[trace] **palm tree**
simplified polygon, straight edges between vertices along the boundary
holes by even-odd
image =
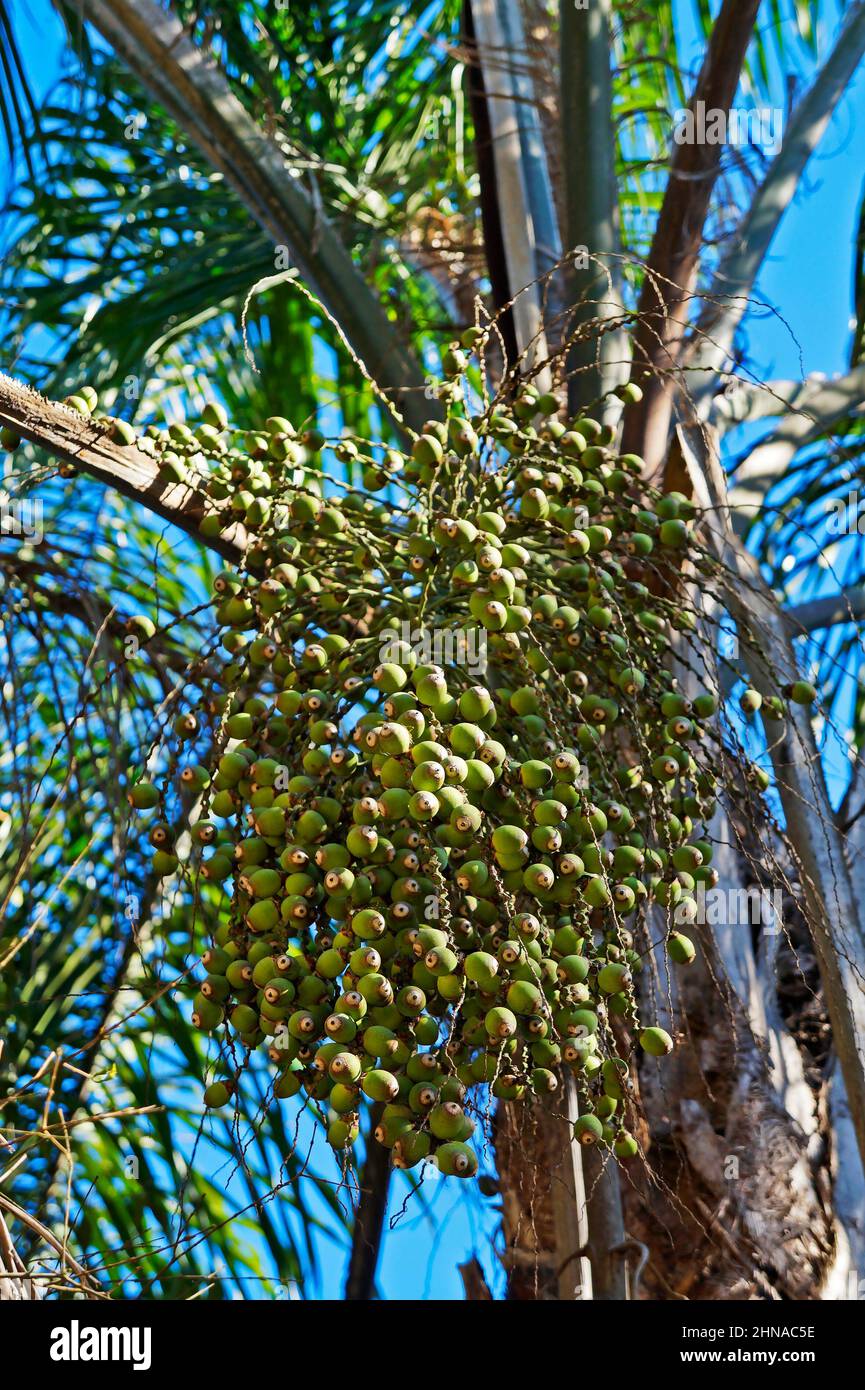
[[[623,1186],[609,1165],[584,1164],[536,1112],[529,1143],[504,1105],[497,1124],[498,1192],[511,1297],[571,1296],[590,1270],[595,1298],[625,1298],[646,1255],[641,1288],[650,1296],[837,1297],[862,1250],[865,1135],[865,935],[856,892],[861,875],[859,639],[861,552],[852,535],[828,580],[794,538],[825,523],[826,499],[849,490],[860,448],[862,291],[849,375],[837,381],[761,383],[750,368],[741,329],[771,242],[865,50],[865,2],[849,3],[829,43],[823,6],[731,0],[698,10],[704,53],[693,74],[682,57],[680,7],[596,0],[590,7],[512,0],[288,7],[95,0],[69,28],[70,73],[41,109],[26,101],[26,64],[15,56],[0,87],[10,140],[28,154],[9,199],[3,292],[10,375],[0,378],[0,421],[37,446],[27,483],[48,499],[45,530],[74,540],[2,554],[8,605],[17,622],[8,649],[7,743],[23,755],[2,770],[20,810],[7,813],[17,852],[4,866],[4,955],[19,971],[11,1124],[26,1157],[26,1205],[52,1227],[68,1225],[94,1264],[152,1295],[185,1296],[196,1278],[217,1297],[233,1278],[315,1279],[313,1223],[339,1234],[348,1206],[321,1175],[289,1162],[277,1202],[263,1201],[273,1153],[294,1154],[292,1135],[260,1126],[252,1083],[238,1131],[215,1140],[242,1170],[260,1254],[190,1158],[200,1130],[192,1088],[207,1062],[171,990],[207,923],[178,921],[116,823],[112,797],[120,768],[145,762],[178,687],[201,680],[208,638],[194,615],[217,559],[198,538],[196,499],[159,480],[149,455],[112,444],[50,403],[86,377],[129,419],[218,397],[241,425],[276,412],[391,436],[372,379],[412,428],[433,412],[426,381],[440,348],[471,320],[478,295],[497,318],[508,368],[567,353],[569,402],[575,409],[629,376],[646,388],[624,417],[624,445],[646,460],[646,479],[692,495],[721,521],[718,544],[755,610],[762,644],[727,661],[731,684],[809,665],[820,670],[825,728],[846,728],[852,753],[841,807],[829,803],[827,740],[804,713],[766,749],[775,774],[770,806],[733,798],[715,828],[728,887],[783,882],[792,892],[787,937],[750,940],[721,923],[704,927],[702,961],[664,1006],[686,1036],[672,1084],[660,1092],[648,1068],[640,1081],[650,1143],[645,1169]],[[789,111],[778,152],[673,140],[674,114],[777,106],[779,68],[808,79]],[[350,1297],[371,1296],[387,1173],[371,1152],[354,1229]],[[86,1121],[93,1148],[73,1168],[30,1093],[37,1077],[68,1119]],[[116,663],[130,611],[155,617],[161,641],[130,675]],[[133,1158],[147,1174],[144,1188],[107,1191],[96,1172]],[[100,1094],[128,1113],[148,1113],[145,1145],[100,1116]],[[139,901],[118,934],[117,903],[127,889]],[[179,1214],[166,1164],[186,1170]],[[239,546],[223,537],[210,549],[235,560]],[[98,1204],[76,1209],[94,1181]],[[731,1188],[727,1158],[744,1174]],[[862,286],[861,230],[854,269]],[[116,1026],[140,1015],[141,1031]]]

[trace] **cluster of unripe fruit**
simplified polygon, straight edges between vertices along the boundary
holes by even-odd
[[[623,1160],[638,1151],[627,1125],[635,1058],[671,1052],[674,1039],[639,1015],[635,982],[652,949],[645,919],[651,907],[667,915],[667,956],[686,966],[696,951],[678,927],[696,914],[696,888],[716,882],[711,846],[701,833],[715,805],[714,695],[685,698],[669,671],[671,635],[694,628],[677,579],[685,555],[698,570],[708,563],[692,539],[692,504],[675,493],[646,500],[639,458],[617,453],[613,430],[588,416],[561,423],[556,400],[524,385],[513,398],[470,418],[462,383],[468,341],[446,353],[442,420],[431,421],[406,452],[342,438],[333,449],[360,487],[331,485],[321,470],[322,435],[273,418],[257,431],[232,431],[220,407],[209,406],[201,425],[147,433],[166,478],[198,477],[209,504],[201,529],[211,535],[240,519],[250,537],[243,564],[216,577],[214,603],[226,656],[220,686],[173,718],[170,776],[130,786],[130,804],[145,813],[156,874],[181,876],[220,904],[221,916],[192,1005],[196,1026],[223,1037],[222,1074],[205,1092],[208,1106],[228,1105],[249,1049],[265,1048],[274,1066],[274,1094],[314,1101],[337,1150],[356,1141],[363,1098],[378,1106],[375,1134],[403,1168],[433,1157],[443,1174],[469,1177],[478,1169],[471,1134],[494,1100],[553,1097],[570,1071],[579,1092],[578,1141],[607,1144]]]

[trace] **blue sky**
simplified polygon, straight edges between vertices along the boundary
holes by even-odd
[[[752,366],[760,377],[794,377],[816,371],[831,374],[847,369],[853,301],[853,244],[863,187],[861,131],[865,128],[865,72],[860,71],[834,118],[760,275],[756,293],[784,316],[752,313],[746,325]],[[456,1265],[477,1252],[492,1275],[488,1238],[494,1221],[490,1203],[476,1195],[469,1200],[460,1186],[433,1180],[424,1186],[424,1201],[414,1200],[386,1237],[378,1285],[385,1298],[420,1299],[459,1299],[463,1294]],[[59,74],[61,29],[48,0],[13,0],[12,10],[18,24],[30,80],[37,94],[45,93]],[[322,1293],[328,1297],[338,1296],[344,1273],[344,1260],[332,1253],[322,1252],[326,1272]],[[690,3],[680,6],[682,33],[693,33]],[[388,1220],[401,1208],[406,1188],[399,1182]]]

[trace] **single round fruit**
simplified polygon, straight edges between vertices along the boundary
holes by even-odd
[[[640,1045],[649,1056],[659,1057],[667,1055],[674,1050],[674,1041],[666,1031],[656,1026],[652,1026],[643,1029],[640,1035]]]

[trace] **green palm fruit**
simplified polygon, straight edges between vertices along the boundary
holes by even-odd
[[[434,1106],[429,1112],[428,1121],[430,1131],[434,1138],[443,1141],[461,1140],[465,1138],[468,1127],[467,1117],[461,1105],[454,1101],[446,1101]]]
[[[490,881],[489,869],[483,860],[469,860],[462,864],[456,875],[456,881],[459,887],[465,891],[474,894],[483,893]]]
[[[349,1085],[357,1082],[361,1075],[362,1069],[360,1059],[352,1053],[347,1051],[337,1051],[329,1060],[327,1066],[328,1073],[333,1081],[345,1085]]]
[[[156,850],[152,858],[152,869],[156,876],[160,878],[169,876],[177,871],[179,861],[176,856],[172,854],[161,850]]]
[[[740,697],[739,703],[742,710],[746,715],[752,715],[759,711],[763,702],[763,698],[759,691],[752,688],[747,688]]]
[[[555,882],[555,873],[549,865],[542,863],[537,863],[528,866],[523,872],[522,878],[523,884],[527,891],[537,896],[547,892],[552,888]]]
[[[515,980],[508,988],[506,997],[508,1009],[519,1015],[534,1015],[541,1006],[542,993],[538,986],[527,980]]]
[[[692,963],[696,955],[696,950],[690,939],[678,932],[672,932],[668,939],[667,947],[670,957],[675,963],[687,965]]]
[[[483,821],[483,813],[476,807],[467,802],[462,802],[451,811],[450,818],[450,823],[454,831],[463,836],[472,836],[480,829]]]
[[[429,1156],[431,1145],[430,1136],[423,1132],[405,1130],[393,1144],[393,1159],[394,1167],[401,1169],[408,1169],[414,1167]]]
[[[495,956],[487,952],[478,951],[470,953],[466,958],[464,965],[466,977],[470,980],[482,986],[488,983],[497,975],[499,968],[499,963]]]
[[[579,855],[568,853],[560,856],[556,864],[557,874],[565,879],[576,879],[582,876],[586,867]]]
[[[299,1041],[308,1043],[314,1040],[319,1034],[319,1024],[314,1014],[305,1009],[301,1009],[291,1015],[288,1020],[288,1029],[291,1036]]]
[[[626,547],[629,554],[636,556],[644,557],[652,553],[654,546],[654,541],[647,533],[636,532],[629,537]]]
[[[543,790],[553,779],[553,771],[548,763],[535,759],[530,759],[522,764],[520,768],[520,775],[523,785],[531,790]]]
[[[578,836],[583,840],[590,841],[602,836],[608,831],[608,822],[607,817],[603,810],[596,806],[589,806],[573,818],[569,817]]]
[[[477,1156],[467,1144],[457,1141],[453,1141],[442,1144],[436,1149],[435,1156],[439,1170],[444,1176],[454,1176],[462,1178],[470,1178],[476,1174],[478,1166]]]
[[[572,954],[560,959],[557,966],[557,976],[560,982],[569,984],[585,982],[589,974],[590,964],[589,960],[580,955]]]
[[[229,963],[226,970],[226,978],[233,989],[242,990],[253,981],[253,967],[247,959],[239,958]]]
[[[613,1153],[619,1160],[627,1160],[639,1155],[639,1146],[636,1139],[628,1131],[620,1130],[613,1143]]]
[[[597,1032],[599,1025],[598,1015],[590,1009],[576,1009],[570,1013],[566,1031],[570,1037],[583,1038],[594,1036]]]
[[[315,1072],[322,1077],[327,1075],[331,1061],[341,1053],[340,1045],[329,1039],[327,1039],[316,1048],[312,1064]],[[352,1056],[351,1052],[344,1055]]]
[[[232,1082],[216,1081],[206,1087],[203,1096],[205,1106],[209,1108],[220,1108],[225,1106],[229,1101],[233,1093],[234,1088]]]
[[[303,973],[299,979],[298,986],[298,996],[300,1003],[306,1007],[310,1007],[331,996],[330,986],[323,980],[310,973]],[[256,947],[252,946],[249,953],[251,958]],[[261,948],[266,950],[266,944]]]
[[[408,681],[408,674],[402,666],[392,661],[381,663],[373,672],[372,678],[375,685],[387,694],[391,695],[403,689]]]
[[[462,976],[454,973],[448,973],[436,977],[436,988],[438,995],[449,1003],[454,1003],[460,1000],[465,990],[465,981]]]
[[[499,1069],[499,1064],[496,1056],[488,1052],[484,1052],[475,1057],[471,1064],[470,1070],[471,1078],[471,1084],[482,1083],[489,1083],[493,1081]],[[480,1028],[483,1032],[483,1024]]]
[[[381,965],[381,956],[375,948],[370,946],[366,946],[354,950],[349,957],[349,967],[353,975],[360,976],[376,973]]]
[[[535,1066],[530,1073],[530,1085],[535,1094],[542,1096],[551,1094],[558,1090],[559,1082],[555,1072],[545,1067]]]
[[[386,930],[387,924],[385,919],[381,913],[371,908],[363,908],[353,914],[351,921],[351,929],[355,937],[362,941],[373,941],[382,936]]]
[[[250,959],[247,963],[252,967],[252,982],[258,989],[264,989],[270,981],[275,980],[280,986],[285,982],[283,976],[278,972],[276,963],[266,946],[262,948],[262,943],[255,943],[250,949]],[[271,1002],[276,1002],[274,998]]]
[[[163,848],[171,844],[173,840],[172,833],[170,827],[163,822],[157,822],[151,827],[149,838],[151,845],[157,848]]]
[[[760,791],[767,791],[771,780],[768,772],[755,764],[751,764],[748,768],[746,773],[746,777],[749,782],[757,786]]]
[[[619,1099],[623,1097],[625,1087],[628,1081],[629,1069],[627,1061],[623,1058],[613,1057],[604,1060],[601,1067],[601,1071],[605,1089],[605,1093]]]
[[[274,898],[264,898],[254,903],[246,913],[245,920],[251,931],[258,933],[270,931],[276,926],[280,919],[280,911]]]
[[[224,949],[218,944],[207,949],[202,956],[202,963],[207,971],[213,975],[225,975],[229,967],[238,957],[228,949]],[[236,950],[232,943],[226,941],[226,945]]]
[[[354,1144],[359,1136],[359,1122],[357,1116],[352,1117],[340,1118],[331,1121],[328,1125],[327,1132],[327,1141],[330,1146],[336,1149],[344,1149]]]
[[[573,1071],[578,1072],[585,1069],[589,1058],[593,1056],[595,1045],[593,1038],[574,1038],[563,1044],[559,1050],[561,1055],[560,1060],[570,1067]]]
[[[681,519],[677,517],[662,521],[658,531],[658,535],[661,545],[668,548],[681,549],[687,545],[689,540],[689,532],[687,524]]]
[[[357,1086],[344,1084],[337,1081],[331,1088],[328,1098],[329,1107],[339,1116],[350,1114],[358,1109],[360,1092]]]
[[[523,1098],[526,1087],[511,1074],[503,1074],[494,1079],[491,1088],[491,1095],[497,1100],[517,1101]]]
[[[224,1011],[220,1004],[215,1001],[210,1000],[199,991],[194,998],[193,1005],[192,1020],[195,1027],[203,1031],[210,1032],[222,1023],[224,1016]]]
[[[372,1069],[364,1074],[361,1085],[364,1093],[370,1100],[380,1102],[393,1102],[400,1093],[400,1087],[397,1078],[391,1073],[382,1069]]]
[[[216,720],[234,745],[180,780],[185,791],[210,793],[189,834],[203,884],[226,884],[203,895],[216,946],[194,1006],[207,1030],[222,1025],[226,1011],[243,1047],[264,1046],[278,1070],[274,1094],[307,1096],[328,1107],[330,1139],[341,1148],[352,1141],[364,1105],[385,1102],[377,1136],[406,1167],[469,1137],[464,1089],[487,1084],[497,1100],[553,1089],[562,1063],[577,1073],[603,1142],[631,1153],[617,1116],[628,1087],[628,1061],[604,1058],[599,1024],[624,1013],[642,1041],[629,979],[642,963],[624,923],[656,902],[674,908],[677,926],[694,916],[696,883],[716,880],[704,829],[718,790],[702,738],[715,701],[706,694],[689,704],[668,674],[670,635],[693,621],[645,581],[657,555],[689,545],[694,506],[680,494],[665,494],[654,512],[636,501],[640,459],[617,455],[615,430],[590,419],[557,421],[555,399],[522,382],[513,401],[467,420],[459,379],[470,363],[450,346],[441,420],[425,425],[408,455],[344,435],[335,451],[382,500],[351,487],[326,499],[307,458],[325,439],[274,416],[262,429],[226,434],[218,409],[196,426],[145,434],[165,475],[204,449],[211,460],[212,535],[234,516],[251,532],[245,568],[218,575],[213,610],[222,629],[223,683],[175,732],[182,740]],[[470,642],[481,634],[490,675],[480,684],[448,650],[439,666],[423,657],[404,626],[421,594],[449,635]],[[143,807],[164,815],[144,832],[174,872],[174,789],[160,780]],[[463,463],[488,439],[512,462],[467,484]],[[686,964],[694,949],[680,931],[669,933],[669,956]],[[642,754],[642,763],[615,767],[619,740]],[[408,501],[395,508],[385,491],[397,476]],[[694,554],[697,571],[711,575],[711,557]],[[357,636],[358,619],[370,624],[371,643]]]
[[[465,1102],[467,1087],[455,1076],[451,1075],[445,1078],[441,1084],[438,1094],[440,1102],[454,1101],[461,1105]]]
[[[439,1091],[435,1084],[427,1081],[419,1081],[413,1085],[408,1098],[410,1107],[415,1114],[426,1115],[439,1102]]]
[[[444,457],[444,452],[442,442],[434,432],[426,432],[418,436],[412,448],[412,457],[416,463],[424,467],[432,467],[441,463]]]
[[[661,703],[661,712],[666,719],[672,719],[680,714],[688,715],[691,711],[691,704],[684,695],[680,695],[678,691],[668,691],[668,694],[662,696]]]
[[[384,791],[377,801],[377,807],[384,819],[390,821],[396,821],[408,815],[408,810],[412,795],[404,788],[393,787]]]
[[[611,897],[610,890],[604,878],[599,875],[591,875],[582,888],[582,898],[589,907],[603,907],[609,904]]]
[[[370,1008],[382,1007],[391,1005],[393,1001],[393,987],[385,975],[378,973],[371,973],[358,980],[357,987],[359,992]]]
[[[584,1114],[577,1119],[573,1127],[574,1137],[581,1146],[586,1147],[594,1145],[604,1137],[604,1128],[600,1119],[594,1114]]]
[[[514,1036],[517,1030],[517,1018],[511,1010],[500,1006],[495,1006],[488,1011],[485,1017],[485,1027],[490,1037],[494,1039],[502,1039]]]
[[[409,1018],[418,1018],[427,1004],[424,991],[416,986],[412,985],[403,987],[395,996],[396,1007],[403,1016]]]
[[[375,1128],[375,1139],[386,1148],[393,1148],[397,1141],[413,1129],[414,1116],[407,1105],[385,1105],[380,1121]]]
[[[298,1072],[291,1070],[284,1070],[277,1078],[274,1084],[274,1095],[279,1099],[290,1099],[299,1094],[301,1087],[301,1077]]]
[[[668,782],[676,778],[680,771],[678,760],[668,753],[655,758],[651,764],[653,775],[662,781]]]
[[[466,765],[466,774],[464,785],[466,792],[470,795],[479,794],[495,785],[496,773],[486,760],[474,759],[468,759]]]
[[[667,1032],[659,1027],[653,1026],[643,1029],[640,1034],[640,1045],[649,1056],[660,1057],[666,1055],[673,1051],[674,1045],[673,1040]]]
[[[675,849],[672,855],[672,862],[675,869],[680,872],[690,873],[701,865],[703,860],[702,850],[695,844],[686,844]]]
[[[459,965],[459,960],[455,952],[446,947],[433,947],[424,958],[424,964],[431,975],[437,980],[445,976],[453,975]]]
[[[235,1031],[241,1035],[253,1033],[258,1025],[258,1016],[255,1010],[247,1005],[239,1004],[231,1011],[230,1022]]]
[[[695,733],[695,727],[692,721],[684,716],[678,716],[669,720],[666,726],[666,734],[671,741],[680,741],[693,738]],[[744,712],[748,713],[749,711],[743,707]]]
[[[366,1002],[357,990],[351,989],[344,992],[336,1001],[336,1012],[345,1017],[355,1024],[355,1028],[366,1016],[368,1009]]]
[[[282,888],[282,876],[278,871],[264,867],[259,867],[241,876],[241,885],[257,899],[271,898]]]
[[[399,1048],[399,1041],[392,1030],[376,1025],[371,1025],[364,1030],[362,1037],[364,1051],[370,1056],[378,1060],[386,1059]]]
[[[621,963],[611,962],[601,968],[598,973],[598,986],[603,993],[610,995],[616,994],[631,984],[632,977],[629,968]]]
[[[802,680],[798,680],[782,687],[784,696],[795,704],[806,706],[813,704],[817,697],[817,691],[812,683]]]
[[[415,767],[410,779],[412,787],[417,791],[437,793],[443,786],[446,780],[445,769],[441,763],[431,760],[422,762]]]
[[[763,717],[772,720],[782,720],[785,716],[785,708],[783,700],[779,697],[775,696],[769,696],[764,698],[762,708]]]
[[[625,883],[616,883],[612,891],[612,900],[619,912],[625,915],[631,912],[636,907],[636,895],[632,887]]]
[[[408,801],[408,812],[412,819],[421,822],[425,822],[434,819],[438,812],[440,807],[439,799],[431,792],[416,792]]]
[[[708,693],[702,693],[693,700],[693,711],[696,716],[701,719],[707,719],[717,712],[717,702],[714,696]]]
[[[141,781],[130,787],[127,795],[127,800],[134,809],[141,810],[151,809],[157,805],[160,799],[158,790],[152,783]]]
[[[334,980],[341,976],[345,968],[345,961],[338,951],[332,949],[322,952],[316,962],[316,973],[328,980]]]
[[[532,813],[535,821],[539,826],[559,826],[567,817],[567,807],[561,802],[551,797],[535,802]]]
[[[617,876],[627,877],[639,873],[643,868],[645,861],[645,855],[639,847],[632,845],[619,845],[614,852],[612,869]]]
[[[137,440],[136,432],[130,423],[124,420],[106,416],[106,422],[109,426],[109,437],[112,442],[124,446],[133,446]]]
[[[409,1058],[406,1069],[409,1079],[415,1082],[425,1081],[435,1083],[440,1078],[441,1072],[437,1058],[433,1055],[428,1053],[414,1052]]]
[[[488,716],[493,708],[493,699],[486,687],[476,686],[463,692],[459,700],[459,711],[463,718],[470,726],[474,726],[481,720]],[[473,745],[470,751],[474,752],[477,745]]]
[[[569,923],[564,923],[555,930],[552,942],[553,951],[560,955],[580,954],[582,950],[582,939],[579,932]]]
[[[566,749],[557,753],[553,761],[555,775],[558,779],[554,791],[558,800],[562,800],[562,783],[568,786],[578,779],[580,772],[580,764],[577,755],[571,750]],[[570,795],[575,795],[572,791]]]

